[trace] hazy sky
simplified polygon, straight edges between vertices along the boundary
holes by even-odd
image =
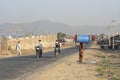
[[[64,23],[70,25],[105,25],[103,26],[111,25],[111,21],[114,20],[116,21],[116,24],[120,24],[120,0],[0,0],[0,24],[3,23],[9,22],[10,23],[17,23],[30,22],[40,20],[51,20],[49,21]]]

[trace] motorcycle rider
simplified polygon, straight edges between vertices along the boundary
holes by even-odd
[[[43,52],[42,53],[42,48],[43,46],[41,42],[41,40],[39,40],[35,47],[36,51],[36,55],[37,57],[41,57]]]
[[[61,43],[57,40],[56,39],[55,46],[54,52],[55,54],[57,50],[56,50],[58,47],[58,53],[62,52],[61,51],[60,46],[61,48]]]

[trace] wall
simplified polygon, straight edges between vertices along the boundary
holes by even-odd
[[[7,38],[1,37],[0,38],[0,51],[5,50],[7,50]]]
[[[42,43],[44,48],[46,48],[53,47],[55,42],[57,38],[57,36],[55,35],[43,35],[39,36],[35,36],[27,37],[19,38],[7,39],[7,46],[8,50],[15,50],[16,48],[16,44],[19,40],[20,41],[22,49],[24,50],[28,50],[36,48],[35,47],[35,45],[38,41],[40,39]]]

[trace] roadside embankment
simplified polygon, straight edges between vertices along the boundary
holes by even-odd
[[[0,51],[0,58],[9,57],[18,56],[16,50],[4,50]],[[26,55],[35,54],[35,50],[33,49],[29,49],[27,50],[22,50],[22,56]],[[62,45],[61,49],[64,49],[70,47],[75,46],[73,42],[66,42],[65,45]],[[54,50],[53,46],[47,48],[43,46],[43,55],[45,52],[52,51]]]
[[[48,67],[45,69],[32,74],[23,78],[23,80],[32,80],[30,79],[35,80],[106,80],[105,78],[99,77],[98,78],[99,72],[97,72],[98,67],[99,69],[98,63],[102,60],[95,55],[100,54],[103,52],[101,51],[100,50],[98,45],[95,44],[97,43],[93,43],[93,45],[88,49],[84,51],[84,58],[82,63],[79,63],[78,60],[78,53],[74,54],[70,56],[66,57],[63,59],[57,62],[49,67]]]

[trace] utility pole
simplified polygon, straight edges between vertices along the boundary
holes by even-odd
[[[108,31],[109,43],[109,48],[111,45],[111,32],[110,34],[111,30],[109,25],[108,27]]]
[[[115,21],[116,20],[112,20],[112,37],[113,35],[112,44],[112,49],[114,49],[115,44],[114,40],[115,42],[114,38],[115,34],[114,36],[115,29],[113,24]]]

